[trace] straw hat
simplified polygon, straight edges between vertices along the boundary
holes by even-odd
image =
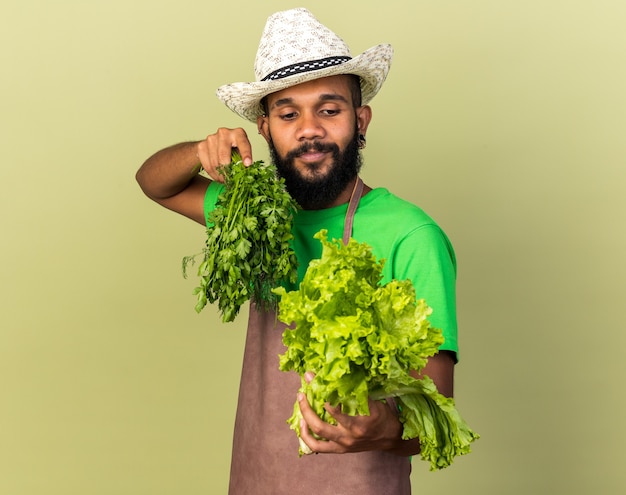
[[[393,51],[389,44],[381,44],[373,47],[353,58],[346,43],[337,35],[322,24],[305,7],[274,13],[268,19],[263,32],[255,59],[254,69],[256,78],[255,82],[238,82],[222,86],[217,89],[217,96],[230,109],[244,118],[254,122],[263,112],[260,101],[269,94],[311,80],[341,74],[353,74],[361,77],[362,105],[366,104],[376,95],[385,79],[390,67]]]

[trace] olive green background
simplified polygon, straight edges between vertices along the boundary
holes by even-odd
[[[305,5],[301,2],[216,2],[140,0],[5,0],[0,8],[0,493],[8,495],[225,494],[246,314],[234,324],[222,325],[214,307],[195,315],[192,279],[181,278],[180,259],[201,249],[204,229],[146,200],[133,179],[137,167],[154,151],[179,141],[203,138],[220,126],[246,125],[256,145],[256,159],[268,156],[254,129],[228,110],[213,96],[217,85],[251,79],[255,52],[266,17],[276,10]],[[318,0],[309,6],[322,21],[345,38],[355,55],[381,41],[395,45],[394,64],[382,92],[375,98],[363,177],[372,186],[385,186],[426,209],[446,230],[457,249],[461,361],[457,369],[457,406],[481,437],[471,453],[443,472],[431,473],[424,462],[414,461],[414,493],[515,494],[620,494],[626,492],[625,461],[624,334],[626,103],[626,3],[617,1],[338,1]]]

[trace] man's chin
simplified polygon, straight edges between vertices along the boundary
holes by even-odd
[[[332,165],[324,161],[315,161],[317,162],[297,160],[293,162],[297,172],[301,179],[301,180],[308,181],[313,183],[322,180],[328,176],[331,171]]]
[[[315,209],[313,210],[327,208],[334,202],[344,189],[345,185],[342,181],[338,181],[332,177],[319,177],[309,180],[305,180],[301,175],[297,179],[291,176],[291,180],[286,180],[286,186],[287,190],[300,206],[305,209]]]

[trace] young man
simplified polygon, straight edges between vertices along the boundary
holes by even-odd
[[[368,104],[387,77],[393,51],[389,45],[378,45],[353,58],[347,46],[337,35],[317,21],[307,9],[294,9],[269,16],[255,60],[256,82],[236,83],[218,88],[218,97],[236,113],[257,124],[258,132],[268,141],[271,157],[292,196],[302,207],[294,221],[294,245],[302,277],[310,260],[320,255],[321,245],[312,235],[324,227],[332,239],[347,235],[372,246],[376,258],[385,258],[384,281],[412,279],[418,294],[433,308],[432,324],[444,332],[445,341],[438,354],[431,358],[424,372],[433,379],[442,394],[453,395],[453,372],[457,354],[455,295],[456,266],[453,249],[442,230],[422,210],[382,189],[365,186],[358,176],[365,139],[372,112]],[[420,452],[419,440],[401,440],[402,428],[392,404],[370,400],[370,416],[344,416],[339,409],[329,409],[337,424],[324,423],[311,409],[304,397],[297,397],[304,420],[302,439],[317,455],[298,457],[298,439],[285,422],[292,412],[301,379],[295,374],[278,371],[278,355],[285,351],[281,341],[283,327],[272,313],[263,312],[251,305],[233,444],[230,494],[410,494],[410,456]],[[137,173],[137,180],[148,198],[205,226],[207,213],[214,207],[222,185],[217,167],[230,162],[231,150],[236,147],[247,165],[253,162],[251,145],[244,130],[221,128],[202,141],[178,144],[160,151],[148,159]],[[212,180],[197,173],[203,168]]]

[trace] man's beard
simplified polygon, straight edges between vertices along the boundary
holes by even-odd
[[[305,210],[317,210],[329,207],[345,189],[348,184],[358,175],[363,161],[359,150],[358,131],[348,144],[342,153],[335,143],[324,144],[317,141],[305,143],[298,148],[287,153],[285,157],[280,157],[271,139],[269,143],[270,155],[280,177],[284,178],[287,190],[296,202]],[[315,166],[308,167],[314,177],[305,177],[294,167],[294,159],[307,151],[328,152],[332,153],[333,161],[331,166],[326,175],[316,175]]]

